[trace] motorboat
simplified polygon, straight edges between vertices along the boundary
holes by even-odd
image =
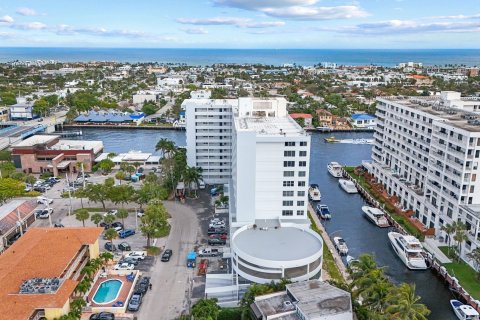
[[[359,262],[359,260],[352,256],[348,255],[347,254],[346,261],[348,267],[352,267],[352,265]]]
[[[347,255],[348,253],[348,248],[346,243],[344,239],[340,237],[334,237],[333,240],[336,248],[340,255]]]
[[[358,191],[353,181],[346,179],[339,179],[339,184],[342,189],[346,192],[351,194],[354,193],[358,193]]]
[[[317,215],[321,217],[323,219],[331,219],[331,214],[327,205],[323,204],[319,204],[318,206],[317,204],[316,211]]]
[[[316,184],[311,184],[308,191],[309,200],[314,201],[321,201],[321,194],[319,188],[320,187]]]
[[[458,319],[463,320],[479,320],[479,314],[472,306],[464,304],[457,300],[456,300],[451,299],[450,303],[454,312]]]
[[[411,270],[424,270],[428,268],[426,262],[425,258],[423,254],[424,252],[421,244],[418,239],[413,236],[409,235],[404,235],[400,233],[396,232],[389,232],[388,235],[389,240],[394,250],[398,256],[407,267]]]
[[[340,178],[342,177],[342,166],[337,162],[330,162],[327,166],[328,171],[333,177]]]
[[[333,136],[329,136],[331,137],[324,138],[324,141],[328,143],[332,143],[339,142],[341,141],[337,139]]]
[[[385,215],[383,211],[377,208],[368,206],[362,206],[362,210],[367,218],[373,223],[379,227],[382,228],[388,227],[391,225],[390,224]]]

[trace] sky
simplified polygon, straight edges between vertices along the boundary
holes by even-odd
[[[270,48],[279,49],[289,48],[336,49],[373,48],[384,49],[461,48],[480,48],[480,4],[478,0],[360,0],[354,1],[332,0],[80,0],[0,0],[0,47],[84,47],[173,48]]]

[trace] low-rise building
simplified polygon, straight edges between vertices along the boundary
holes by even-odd
[[[35,220],[35,216],[34,211],[37,206],[35,200],[28,200],[16,199],[8,202],[0,207],[0,252],[3,251],[17,239],[26,232],[27,228],[29,228]]]
[[[10,106],[10,119],[15,121],[16,120],[31,120],[38,117],[38,115],[34,113],[33,108],[33,103],[23,102],[25,103],[18,103]]]
[[[312,122],[313,118],[311,114],[299,113],[294,113],[290,114],[290,117],[296,120],[299,119],[303,119],[303,125],[304,127],[308,127],[312,126]]]
[[[90,260],[99,256],[99,246],[98,239],[104,228],[32,228],[0,256],[0,307],[2,319],[20,320],[45,318],[49,320],[58,318],[70,312],[70,301],[74,294],[76,286],[83,277],[81,270]]]
[[[325,126],[331,126],[332,124],[333,117],[331,112],[328,111],[323,109],[317,109],[316,112],[318,119],[320,125]]]
[[[335,287],[318,279],[288,284],[285,291],[255,297],[255,301],[251,304],[250,309],[251,319],[262,320],[278,319],[291,320],[349,320],[353,319],[353,311],[350,293]]]
[[[75,172],[79,169],[76,166],[77,162],[82,162],[84,165],[84,170],[88,172],[92,170],[95,158],[103,151],[103,141],[67,140],[60,139],[60,136],[54,135],[35,135],[16,144],[12,148],[12,157],[16,168],[21,169],[26,173],[35,173],[52,172],[55,176],[65,172]]]
[[[376,117],[368,114],[364,114],[360,113],[361,114],[355,114],[351,115],[351,123],[354,128],[359,128],[372,129],[375,127],[376,123]]]

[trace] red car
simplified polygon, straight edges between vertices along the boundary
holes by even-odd
[[[228,236],[225,234],[213,234],[208,237],[211,239],[216,239],[227,240]]]

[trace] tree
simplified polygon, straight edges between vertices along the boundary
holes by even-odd
[[[100,169],[101,169],[104,174],[106,174],[110,173],[115,165],[115,164],[111,159],[107,158],[100,161],[98,165]]]
[[[141,219],[142,225],[141,223],[140,229],[142,233],[147,239],[147,247],[150,247],[151,243],[150,242],[151,238],[163,236],[169,228],[168,221],[168,213],[163,204],[160,200],[155,199],[150,201],[145,210],[145,212]]]
[[[113,249],[113,240],[117,238],[118,236],[118,234],[116,230],[112,228],[108,229],[107,229],[105,233],[105,238],[110,241]]]
[[[445,224],[447,225],[442,225],[441,230],[445,232],[447,235],[448,242],[447,243],[448,246],[447,247],[448,255],[450,252],[451,244],[451,240],[452,236],[455,232],[455,226],[451,224]]]
[[[0,179],[0,203],[4,203],[10,199],[21,196],[25,193],[25,186],[23,182],[10,178],[2,178],[4,179]]]
[[[16,169],[13,163],[11,162],[1,162],[0,165],[0,171],[1,177],[6,178],[16,171]]]
[[[141,111],[148,116],[149,115],[155,114],[158,110],[158,108],[155,104],[151,103],[145,103],[142,108]]]
[[[480,279],[480,248],[478,247],[467,254],[467,258],[469,258],[474,264],[477,277],[477,279]]]
[[[391,295],[387,300],[391,303],[386,309],[386,314],[388,315],[388,319],[409,320],[427,320],[427,316],[430,314],[430,310],[423,304],[419,303],[421,298],[415,294],[415,285],[401,284]]]
[[[49,106],[47,101],[44,99],[39,99],[34,103],[33,108],[33,112],[40,115],[45,116],[49,110]]]
[[[83,223],[83,227],[85,227],[85,220],[89,219],[90,215],[88,210],[83,208],[77,210],[75,215],[76,219],[82,222]]]
[[[467,237],[466,231],[467,227],[466,224],[460,221],[456,221],[458,222],[454,222],[455,229],[455,233],[453,238],[457,243],[457,247],[458,259],[460,259],[462,252],[462,246],[464,241],[468,240],[468,235]]]
[[[220,312],[220,308],[217,304],[218,299],[214,298],[209,298],[211,299],[200,299],[192,308],[192,316],[197,320],[201,320],[199,319],[206,320],[216,320]]]
[[[25,182],[32,185],[36,182],[37,179],[33,176],[31,175],[27,175],[25,178]]]
[[[135,189],[130,185],[123,184],[125,185],[120,185],[111,187],[108,192],[107,196],[109,200],[116,204],[121,203],[122,203],[122,206],[132,200],[135,194]]]
[[[97,202],[101,202],[104,210],[106,209],[105,201],[109,200],[108,196],[110,193],[111,188],[111,184],[108,182],[107,184],[108,179],[102,184],[88,184],[84,190],[85,194],[86,197],[91,201],[97,203]]]
[[[128,217],[129,213],[127,209],[121,208],[122,209],[118,209],[116,216],[122,220],[122,224],[124,224],[124,219]]]
[[[202,180],[202,173],[203,169],[200,167],[189,167],[187,166],[185,170],[184,176],[184,180],[185,186],[190,193],[191,193],[192,185],[194,185],[195,195],[196,197],[196,190],[197,190],[201,180]]]
[[[107,216],[103,217],[103,221],[107,224],[110,224],[114,222],[115,218],[115,216],[113,215],[105,215]]]
[[[164,158],[171,152],[175,149],[175,143],[167,139],[163,138],[157,142],[155,149],[156,151],[160,151],[162,153],[162,157]]]
[[[123,183],[122,182],[122,180],[124,180],[126,176],[124,171],[118,171],[115,175],[115,177],[118,181],[119,179],[119,184]]]
[[[94,213],[90,218],[93,223],[98,227],[100,222],[104,219],[103,218],[102,214],[98,213]]]

